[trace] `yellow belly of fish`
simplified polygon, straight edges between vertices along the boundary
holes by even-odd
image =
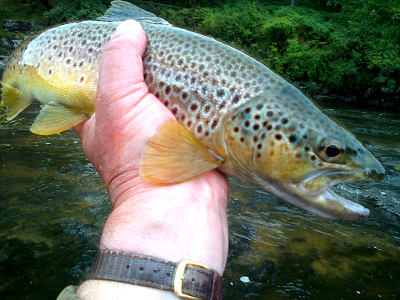
[[[88,116],[94,112],[94,101],[96,92],[97,74],[93,74],[93,70],[89,68],[78,73],[64,70],[62,68],[50,67],[43,64],[39,70],[34,67],[29,65],[23,66],[11,63],[3,76],[2,87],[2,104],[6,106],[7,118],[10,120],[14,118],[24,109],[31,104],[33,100],[37,100],[44,104],[31,129],[32,133],[43,135],[51,135],[68,129],[78,124],[88,118]],[[43,74],[42,70],[47,70],[47,74]]]

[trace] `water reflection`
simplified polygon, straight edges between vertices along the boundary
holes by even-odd
[[[393,170],[400,161],[400,121],[397,113],[349,108],[332,104],[326,107],[328,113],[341,121],[357,135],[385,166],[388,175],[383,181],[340,185],[335,189],[342,196],[361,203],[371,209],[371,217],[361,222],[351,222],[326,220],[291,206],[263,191],[231,179],[231,191],[229,207],[230,239],[229,261],[225,276],[227,288],[227,299],[358,299],[375,298],[393,299],[400,298],[397,279],[400,269],[400,172]],[[34,107],[23,113],[21,122],[0,127],[0,190],[1,194],[0,233],[0,299],[36,298],[45,299],[54,298],[66,284],[77,283],[86,276],[95,251],[100,231],[109,209],[106,191],[98,175],[83,155],[77,138],[72,131],[53,136],[44,137],[32,135],[28,129],[38,109]]]

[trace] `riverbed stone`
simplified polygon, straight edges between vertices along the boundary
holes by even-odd
[[[8,56],[6,56],[0,55],[0,78],[1,78],[5,68],[5,66],[8,60]]]
[[[32,31],[34,28],[34,23],[32,22],[24,21],[10,20],[6,20],[4,23],[4,29],[8,31],[15,32],[19,32],[24,33]]]

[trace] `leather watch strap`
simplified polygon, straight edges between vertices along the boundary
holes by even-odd
[[[117,281],[166,290],[173,291],[179,296],[183,298],[196,299],[206,299],[217,300],[223,298],[224,290],[224,284],[221,276],[215,271],[195,262],[188,261],[184,261],[177,263],[166,261],[156,258],[150,256],[140,255],[110,250],[101,250],[97,256],[91,273],[89,279],[97,279]]]

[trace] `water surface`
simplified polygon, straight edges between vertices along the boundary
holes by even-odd
[[[350,222],[324,219],[294,207],[261,190],[230,179],[231,187],[229,204],[230,248],[228,263],[224,277],[227,288],[226,299],[400,299],[400,291],[398,277],[400,273],[400,172],[393,170],[400,161],[400,122],[399,113],[366,109],[357,109],[331,103],[324,106],[327,113],[339,120],[354,132],[385,166],[388,176],[381,182],[355,183],[340,185],[336,189],[342,196],[361,203],[371,209],[371,217],[362,222]],[[18,124],[0,125],[0,299],[53,299],[67,284],[77,284],[87,276],[94,256],[101,229],[110,208],[106,191],[100,178],[83,154],[78,139],[72,131],[48,137],[32,135],[28,129],[36,114],[38,107],[33,106],[23,113]]]

